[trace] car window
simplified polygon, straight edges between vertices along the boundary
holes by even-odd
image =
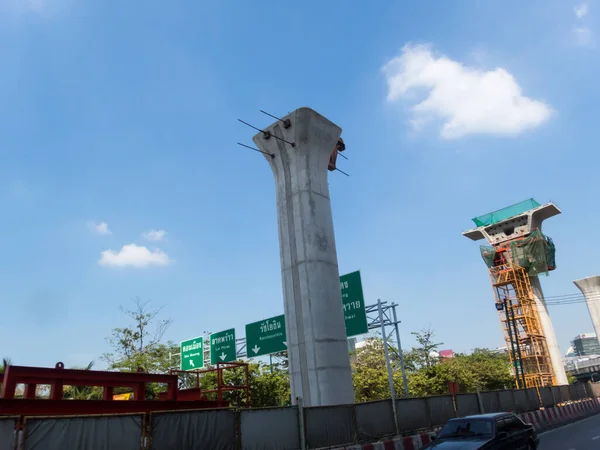
[[[503,418],[501,419],[497,419],[496,422],[496,433],[498,434],[504,432],[508,432],[508,425],[507,421]]]
[[[445,438],[456,437],[491,436],[493,432],[493,426],[492,421],[481,419],[461,419],[459,420],[454,420],[450,421],[443,427],[438,436],[440,439]]]
[[[513,432],[521,430],[525,428],[524,424],[523,423],[517,416],[513,415],[510,416],[505,418],[507,431],[509,432]]]
[[[521,420],[517,416],[511,415],[497,420],[496,424],[497,432],[498,433],[504,432],[509,433],[513,433],[517,431],[521,430],[525,428],[525,426]]]

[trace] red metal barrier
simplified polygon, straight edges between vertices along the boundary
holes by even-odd
[[[17,366],[10,366],[6,369],[0,393],[0,415],[15,414],[23,415],[40,414],[48,415],[77,414],[101,414],[156,411],[163,410],[197,409],[227,407],[228,403],[220,398],[216,401],[201,400],[200,393],[196,396],[183,394],[177,388],[178,376],[173,374],[150,374],[142,372],[132,373],[66,369],[62,363],[58,363],[54,369],[48,368]],[[63,386],[94,386],[103,388],[103,400],[63,400]],[[145,400],[146,388],[147,383],[161,383],[167,386],[166,392],[160,394],[160,400]],[[132,389],[134,393],[134,401],[113,401],[113,391],[115,387],[123,387]],[[50,399],[36,399],[35,394],[38,385],[50,385]],[[25,384],[24,399],[15,399],[15,392],[18,384]]]
[[[236,391],[238,390],[245,391],[246,395],[246,407],[250,408],[249,373],[249,364],[240,362],[218,362],[214,368],[206,369],[201,369],[190,371],[177,370],[173,369],[169,372],[172,374],[181,374],[196,375],[196,389],[187,389],[178,391],[178,395],[183,399],[187,399],[193,392],[197,392],[202,396],[197,398],[206,398],[205,394],[211,393],[215,393],[217,398],[217,402],[223,402],[223,393]],[[223,374],[225,370],[230,370],[243,367],[245,382],[240,385],[231,385],[224,382]],[[216,372],[217,378],[217,384],[216,389],[202,389],[200,381],[200,375],[209,373]]]

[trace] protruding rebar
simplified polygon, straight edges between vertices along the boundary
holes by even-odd
[[[276,157],[274,156],[276,155],[271,153],[265,152],[260,150],[249,146],[238,142],[237,144],[241,146],[263,154],[268,155],[272,158]]]
[[[238,119],[238,121],[258,131],[263,133],[265,139],[270,139],[268,138],[273,137],[276,139],[286,143],[292,146],[293,147],[295,147],[295,143],[290,142],[271,133],[271,132],[263,130],[252,125],[240,119]]]
[[[282,119],[267,112],[263,110],[259,110],[260,112],[277,120],[282,122],[285,129],[289,128],[291,125],[291,121],[288,119]]]

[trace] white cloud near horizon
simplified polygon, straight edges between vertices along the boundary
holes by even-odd
[[[434,55],[429,45],[418,45],[406,44],[399,55],[390,60],[382,69],[387,81],[388,91],[387,100],[392,103],[406,98],[414,100],[414,94],[424,93],[425,98],[411,106],[411,123],[415,129],[419,129],[432,120],[439,120],[443,122],[440,134],[444,139],[453,139],[473,134],[487,134],[509,136],[514,136],[540,125],[549,120],[554,112],[549,105],[525,96],[512,74],[500,67],[493,70],[485,70],[467,66],[442,55]]]
[[[89,221],[87,225],[90,230],[100,235],[112,235],[112,232],[108,227],[107,223],[105,222],[96,223],[92,221]]]
[[[102,266],[117,267],[128,267],[143,268],[151,266],[165,266],[173,262],[165,252],[159,249],[151,250],[144,246],[139,246],[134,243],[125,245],[117,252],[110,250],[106,250],[102,252],[98,264]]]
[[[574,7],[574,12],[577,18],[580,19],[587,15],[588,11],[588,6],[587,2],[584,2],[579,5]]]
[[[155,230],[153,229],[143,233],[142,236],[145,239],[151,241],[162,241],[165,237],[167,233],[165,230]]]
[[[584,25],[573,26],[573,33],[577,44],[583,46],[593,46],[593,40],[594,34],[588,26]],[[586,1],[575,7],[573,10],[575,15],[578,20],[582,20],[588,13],[588,2]]]

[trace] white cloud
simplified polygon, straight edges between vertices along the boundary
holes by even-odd
[[[405,98],[416,98],[409,94],[425,92],[425,98],[411,107],[412,116],[410,121],[418,130],[426,123],[435,119],[442,120],[441,137],[448,139],[457,138],[471,134],[489,134],[513,136],[546,122],[552,116],[552,109],[542,102],[524,96],[520,87],[512,75],[504,67],[488,71],[470,67],[446,57],[434,55],[429,46],[408,44],[402,50],[401,54],[388,62],[382,69],[387,79],[388,91],[387,99],[390,103]]]
[[[108,227],[107,223],[103,222],[97,223],[91,221],[89,222],[88,223],[88,228],[92,231],[98,234],[103,235],[112,235],[112,232]]]
[[[592,39],[593,35],[591,30],[587,27],[575,27],[573,31],[574,31],[575,38],[578,44],[581,45],[589,45],[592,43]]]
[[[142,235],[144,239],[152,241],[160,241],[164,239],[166,235],[167,234],[165,230],[151,230],[147,232],[144,232]]]
[[[150,250],[146,247],[137,245],[133,243],[122,247],[120,251],[116,252],[112,250],[106,250],[102,252],[98,263],[103,266],[120,267],[131,267],[142,268],[150,266],[165,266],[173,262],[166,253],[158,249]]]
[[[587,2],[584,2],[574,8],[574,12],[577,18],[580,19],[587,15],[588,11],[588,6]]]

